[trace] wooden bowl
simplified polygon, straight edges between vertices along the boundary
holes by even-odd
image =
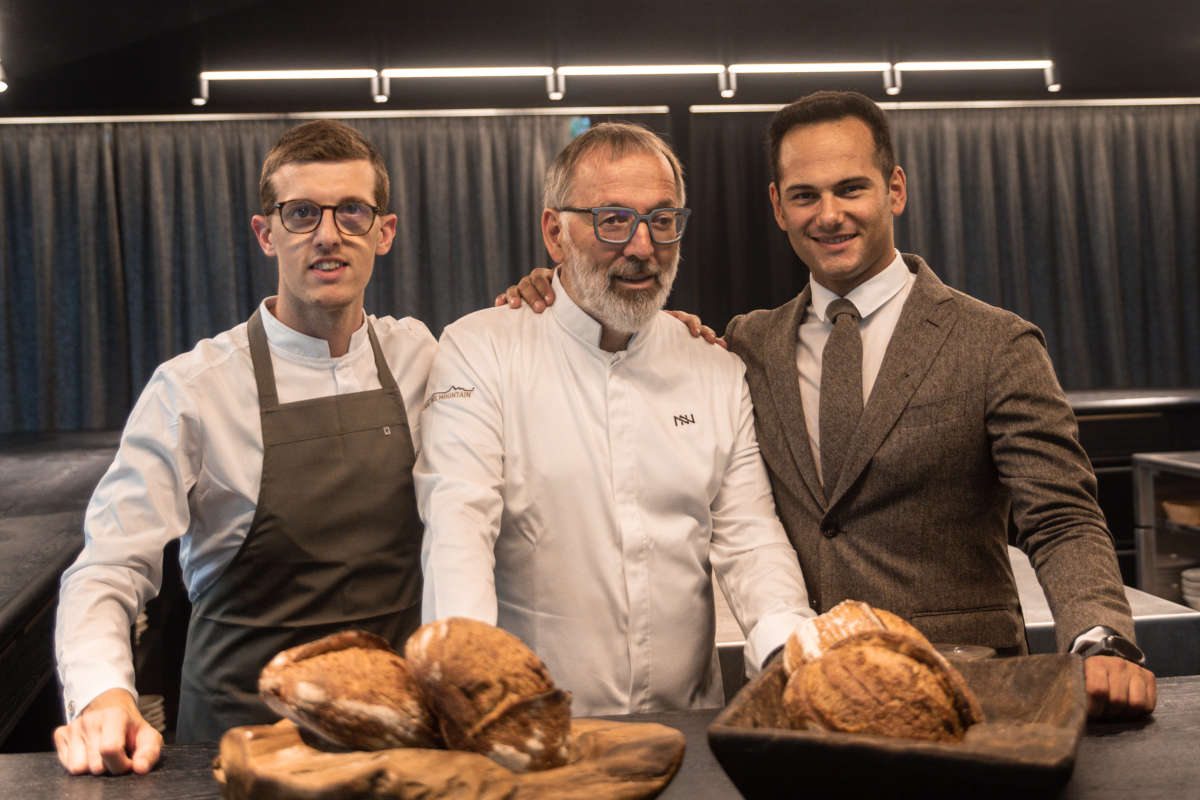
[[[1070,777],[1080,736],[1087,718],[1081,658],[1067,653],[1018,657],[952,661],[980,700],[986,720],[969,728],[964,742],[949,744],[826,731],[790,729],[780,703],[786,675],[778,662],[741,690],[708,728],[709,746],[729,777],[746,798],[918,796],[922,798],[1054,795]]]

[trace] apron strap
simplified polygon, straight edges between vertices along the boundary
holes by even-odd
[[[383,389],[390,392],[399,392],[398,386],[384,356],[370,320],[366,319],[368,337],[373,351],[379,381]]]
[[[276,408],[279,404],[273,367],[269,354],[269,346],[261,316],[261,309],[257,309],[248,321],[247,328],[251,356],[260,402],[261,409]],[[381,388],[390,392],[398,392],[399,388],[390,370],[370,320],[366,318],[367,332],[372,350]]]
[[[273,368],[269,353],[269,346],[261,316],[261,307],[256,310],[247,323],[247,331],[249,346],[261,410],[278,407],[279,403]]]

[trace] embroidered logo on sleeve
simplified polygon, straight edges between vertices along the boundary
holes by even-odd
[[[683,425],[695,424],[695,415],[690,413],[688,414],[673,415],[674,425],[677,427]]]
[[[427,409],[433,402],[449,399],[471,399],[476,387],[464,388],[452,384],[448,389],[432,393],[427,399],[423,407]]]

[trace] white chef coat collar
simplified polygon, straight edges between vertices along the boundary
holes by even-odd
[[[909,276],[909,271],[897,249],[894,259],[882,272],[851,290],[845,297],[852,302],[859,312],[861,319],[866,319],[903,288]],[[814,313],[825,322],[829,322],[826,316],[828,305],[841,296],[814,281],[810,280],[811,294],[811,305]]]
[[[330,356],[328,343],[325,339],[309,336],[293,329],[280,321],[271,310],[274,306],[277,298],[273,296],[264,299],[260,305],[260,314],[268,341],[273,348],[290,355],[309,360],[330,361],[338,360]],[[366,315],[364,311],[362,324],[352,333],[347,353],[339,358],[345,358],[355,353],[357,349],[369,346],[366,323]]]
[[[553,272],[552,285],[555,297],[555,303],[549,307],[554,314],[558,322],[570,335],[606,356],[619,356],[622,352],[608,353],[599,348],[602,331],[602,325],[578,305],[574,301],[563,287],[560,276],[561,267],[557,267]],[[634,332],[624,352],[634,351],[646,337]],[[645,327],[649,328],[653,323],[652,319]]]

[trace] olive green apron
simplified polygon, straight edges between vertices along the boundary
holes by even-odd
[[[228,568],[193,603],[182,675],[176,741],[217,741],[230,726],[273,722],[278,719],[259,699],[257,685],[260,669],[279,651],[346,628],[364,629],[383,636],[399,648],[420,622],[421,581],[419,555],[422,528],[416,509],[412,476],[414,450],[403,400],[369,321],[367,327],[381,389],[280,404],[263,323],[256,310],[246,327],[259,398],[264,451],[261,483],[256,512],[245,540]]]

